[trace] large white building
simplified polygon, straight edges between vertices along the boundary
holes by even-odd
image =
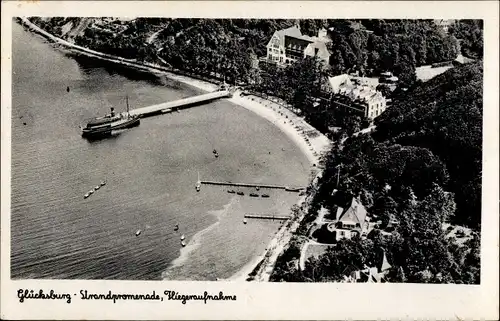
[[[325,29],[320,30],[317,37],[303,36],[298,26],[294,26],[286,29],[276,31],[271,38],[267,45],[267,53],[266,60],[281,65],[286,65],[303,58],[307,56],[313,57],[316,56],[326,65],[328,66],[330,54],[326,45],[330,40]]]
[[[330,88],[332,92],[334,102],[341,106],[355,110],[362,114],[367,119],[372,120],[380,115],[387,107],[387,103],[385,98],[381,93],[371,86],[364,84],[357,84],[352,81],[348,75],[345,74],[333,77],[329,77]]]

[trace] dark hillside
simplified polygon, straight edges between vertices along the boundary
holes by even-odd
[[[377,129],[374,138],[379,141],[390,141],[398,144],[423,147],[429,149],[445,163],[450,175],[448,189],[455,194],[457,205],[456,218],[458,222],[477,227],[480,222],[480,218],[482,147],[482,126],[483,82],[482,78],[483,70],[482,64],[478,63],[454,69],[416,87],[399,100],[376,121]]]

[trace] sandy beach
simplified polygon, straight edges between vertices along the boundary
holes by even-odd
[[[311,181],[320,174],[319,162],[322,155],[329,150],[331,143],[329,139],[307,123],[302,118],[283,106],[275,102],[251,95],[242,96],[241,90],[236,90],[233,96],[229,101],[254,113],[268,120],[280,129],[292,141],[298,146],[310,162],[311,168]],[[105,54],[81,47],[51,35],[30,22],[23,17],[23,23],[36,32],[59,44],[85,55],[148,71],[152,73],[165,75],[169,78],[208,92],[217,90],[218,86],[212,83],[173,73],[160,66],[139,63],[119,57]],[[267,258],[263,265],[264,273],[267,277],[277,257],[281,253],[291,237],[292,231],[296,229],[303,215],[284,222],[263,253],[253,259],[226,281],[245,281],[248,276],[254,269],[258,263]],[[300,207],[307,203],[305,197],[301,197],[297,204]],[[260,281],[267,281],[266,277],[262,276],[255,278]]]

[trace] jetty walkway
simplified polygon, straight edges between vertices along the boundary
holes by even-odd
[[[200,181],[201,184],[208,185],[230,186],[241,187],[265,188],[272,189],[281,189],[289,191],[299,192],[303,190],[305,188],[301,187],[295,187],[280,185],[265,184],[245,183],[222,182],[217,181]]]
[[[168,113],[178,110],[191,107],[197,105],[211,101],[221,98],[231,97],[232,93],[228,90],[222,90],[208,93],[173,101],[150,106],[130,110],[130,115],[142,117]]]
[[[260,219],[280,220],[287,220],[291,217],[287,216],[277,216],[273,215],[253,214],[245,214],[244,216],[245,218]]]

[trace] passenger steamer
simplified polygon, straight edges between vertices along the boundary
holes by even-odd
[[[115,108],[111,108],[111,113],[101,117],[97,117],[92,119],[87,123],[85,127],[82,127],[82,136],[89,138],[107,136],[111,135],[112,131],[134,127],[140,125],[140,120],[138,116],[134,116],[130,115],[129,111],[128,96],[127,98],[127,112],[123,113],[115,114],[114,109]]]

